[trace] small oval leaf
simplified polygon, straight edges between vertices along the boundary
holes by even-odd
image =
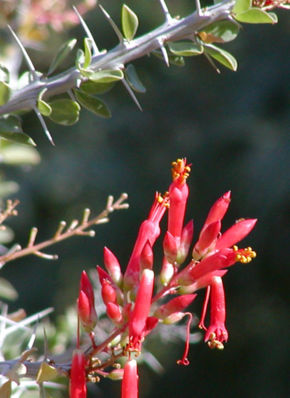
[[[239,28],[238,25],[232,22],[225,20],[223,21],[216,22],[212,24],[211,24],[203,29],[202,32],[207,32],[205,33],[212,35],[215,39],[216,37],[216,42],[227,42],[234,40],[237,36],[239,32]],[[213,39],[212,42],[215,42]]]
[[[18,143],[29,145],[36,146],[35,142],[30,137],[23,133],[20,123],[19,119],[15,116],[9,115],[11,116],[0,118],[0,137],[2,137],[8,140]]]
[[[111,117],[111,113],[110,111],[104,103],[99,99],[83,92],[79,90],[75,90],[74,92],[78,101],[79,101],[82,106],[99,116],[106,118],[110,118]]]
[[[56,123],[63,125],[72,125],[78,121],[79,117],[80,108],[79,104],[75,101],[68,99],[58,99],[49,103],[52,109],[52,113],[48,117]]]
[[[135,68],[133,64],[129,64],[126,68],[125,73],[127,80],[132,89],[136,91],[137,92],[144,93],[146,92],[146,88],[143,85],[138,76]]]
[[[7,83],[0,81],[0,106],[3,105],[8,102],[10,95],[10,89]]]
[[[205,52],[215,59],[223,65],[228,68],[234,71],[236,71],[238,66],[237,61],[230,53],[211,44],[207,44],[206,46],[205,44]]]
[[[121,20],[122,18],[122,27],[123,33],[126,39],[129,41],[133,39],[136,33],[138,27],[139,21],[138,23],[138,18],[134,12],[125,4],[123,4],[122,9],[122,15]]]
[[[84,40],[84,61],[83,68],[85,68],[85,69],[91,64],[91,60],[92,54],[91,55],[92,44],[92,40],[89,38],[87,36]]]
[[[77,39],[73,38],[75,39],[71,39],[66,42],[60,47],[49,68],[47,75],[49,75],[54,72],[57,67],[61,64],[72,50],[74,47],[77,41]]]
[[[236,0],[233,10],[234,14],[238,14],[248,10],[251,6],[252,1],[250,0]]]
[[[200,43],[186,42],[171,42],[173,43],[168,43],[169,50],[174,54],[180,56],[192,56],[199,55],[203,53],[203,47]]]
[[[13,287],[9,281],[3,278],[0,278],[0,297],[10,300],[15,300],[18,298],[18,294],[14,287]],[[2,395],[1,396],[2,398]]]
[[[51,114],[52,110],[51,106],[49,104],[42,100],[38,100],[37,105],[38,108],[41,114],[45,116],[49,116]]]
[[[101,83],[88,80],[82,83],[79,89],[87,94],[93,95],[96,94],[102,94],[108,91],[114,86],[114,82],[108,83]]]
[[[260,23],[268,23],[273,24],[277,22],[278,20],[277,15],[273,13],[269,13],[261,9],[257,8],[250,8],[250,9],[244,12],[235,15],[235,19],[240,22],[247,23],[257,24]],[[272,14],[276,16],[274,17]]]
[[[118,69],[114,70],[102,70],[90,73],[88,76],[89,80],[100,83],[110,83],[115,81],[122,80],[124,77],[124,75],[122,71]]]

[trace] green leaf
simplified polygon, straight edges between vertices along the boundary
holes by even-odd
[[[90,111],[101,117],[107,118],[111,117],[111,113],[109,109],[107,107],[101,100],[97,98],[87,94],[79,90],[75,90],[74,92],[78,101],[79,101],[81,105]]]
[[[234,40],[237,36],[239,32],[239,27],[235,23],[225,20],[223,21],[216,22],[212,24],[211,24],[203,29],[202,28],[202,32],[206,32],[208,34],[212,35],[217,38],[221,39],[221,41],[226,42],[228,42]]]
[[[83,68],[86,69],[91,63],[91,57],[92,41],[91,39],[86,37],[84,40],[84,61]]]
[[[139,21],[138,23],[138,18],[134,12],[125,4],[123,4],[122,9],[122,17],[121,15],[122,22],[122,27],[123,33],[125,37],[129,41],[133,39],[136,33],[138,27]]]
[[[88,77],[90,81],[101,83],[110,83],[116,81],[121,80],[125,77],[122,71],[118,69],[114,70],[102,70],[94,72],[88,73]]]
[[[78,121],[79,117],[80,108],[79,104],[75,101],[68,99],[58,99],[49,103],[52,109],[52,113],[48,117],[56,123],[63,125],[72,125],[76,123]]]
[[[8,84],[9,82],[9,72],[7,68],[3,65],[0,64],[0,81],[2,81]]]
[[[88,94],[94,95],[95,94],[102,94],[108,91],[114,86],[114,82],[108,83],[100,83],[88,80],[88,81],[83,82],[80,87],[80,90]]]
[[[83,50],[79,49],[77,51],[76,57],[75,64],[78,70],[82,71],[83,65],[85,61],[85,55]]]
[[[238,66],[236,60],[230,53],[211,44],[206,44],[205,47],[205,52],[215,59],[223,65],[228,68],[234,71],[236,71]]]
[[[77,39],[73,38],[75,39],[71,39],[64,43],[59,49],[50,66],[47,74],[49,75],[54,72],[57,67],[61,64],[72,50],[74,47],[77,41]]]
[[[47,90],[48,89],[45,89],[41,91],[38,97],[37,105],[38,109],[42,115],[47,116],[48,116],[51,114],[52,110],[51,106],[46,102],[43,99],[42,101],[42,97]]]
[[[169,50],[174,54],[180,56],[192,56],[199,55],[203,53],[203,47],[200,43],[186,42],[171,42],[173,43],[168,43]]]
[[[138,76],[135,68],[133,64],[129,64],[126,68],[125,73],[127,80],[130,86],[137,92],[144,93],[146,92],[146,88],[143,85]]]
[[[0,81],[0,106],[5,104],[9,99],[10,95],[10,89],[6,82]]]
[[[174,65],[179,67],[183,67],[185,64],[184,58],[181,56],[169,54],[168,56],[170,65]],[[153,55],[162,60],[164,60],[163,56],[161,52],[162,51],[156,50],[152,52]]]
[[[238,14],[243,12],[247,10],[251,7],[252,0],[236,0],[236,2],[234,6],[233,11],[234,14]]]
[[[0,137],[2,137],[8,140],[18,143],[29,145],[36,146],[35,142],[27,135],[23,133],[20,123],[19,119],[15,116],[10,115],[12,116],[4,117],[0,118]]]
[[[269,23],[273,24],[277,22],[277,17],[275,13],[275,17],[273,17],[272,13],[268,13],[265,11],[261,9],[257,8],[250,8],[250,9],[244,12],[235,15],[235,19],[240,22],[247,23],[251,23],[255,24],[262,23]]]
[[[1,148],[0,155],[1,153],[1,159],[2,163],[13,166],[26,165],[33,166],[39,164],[40,160],[40,156],[36,149],[31,146],[25,146],[21,144],[12,143],[7,141],[7,145]],[[20,135],[24,135],[23,133]]]

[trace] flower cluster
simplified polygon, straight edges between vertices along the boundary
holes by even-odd
[[[127,266],[123,274],[117,257],[105,246],[104,251],[104,259],[105,269],[97,267],[101,289],[102,298],[106,308],[107,315],[113,326],[112,334],[101,344],[96,345],[94,339],[94,328],[97,322],[97,315],[95,309],[93,289],[85,271],[82,272],[78,302],[78,313],[79,323],[89,335],[92,343],[90,349],[82,352],[79,346],[79,336],[77,349],[74,353],[70,376],[70,390],[71,398],[86,398],[86,380],[95,380],[101,376],[122,380],[122,398],[138,398],[138,376],[136,358],[141,352],[144,339],[160,323],[171,325],[188,316],[186,345],[183,357],[176,363],[185,365],[189,363],[187,357],[189,345],[189,336],[192,314],[184,310],[195,300],[197,290],[205,288],[206,292],[199,327],[205,331],[204,341],[212,348],[222,349],[229,336],[225,324],[226,313],[225,304],[225,296],[222,277],[227,273],[229,267],[237,262],[248,263],[257,255],[250,247],[240,249],[235,245],[248,235],[255,225],[257,219],[240,219],[225,232],[221,233],[221,222],[229,207],[231,193],[227,192],[217,200],[211,208],[196,242],[191,250],[193,235],[193,220],[184,225],[185,214],[189,191],[187,181],[190,171],[190,166],[185,159],[178,159],[172,166],[172,182],[166,195],[155,194],[155,198],[147,219],[141,225]],[[154,264],[153,247],[160,234],[160,222],[166,211],[168,214],[168,223],[163,239],[163,256],[161,272],[157,276]],[[210,304],[209,326],[205,321],[208,304]],[[123,370],[117,360],[125,356],[125,364]],[[104,351],[107,359],[102,362],[97,356]]]
[[[290,5],[289,2],[290,4],[289,0],[253,0],[251,4],[255,7],[261,8],[265,10],[270,10],[276,8],[282,8],[289,9]]]

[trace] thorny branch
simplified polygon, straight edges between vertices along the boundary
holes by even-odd
[[[127,199],[127,194],[123,193],[115,202],[113,196],[108,197],[106,208],[98,215],[91,219],[89,219],[90,213],[90,209],[85,209],[80,223],[77,219],[73,220],[65,231],[66,225],[66,221],[61,221],[53,237],[41,243],[35,244],[35,240],[37,235],[38,229],[34,227],[31,230],[27,246],[22,249],[20,245],[15,245],[6,253],[0,257],[0,268],[4,266],[6,263],[31,254],[47,259],[57,259],[58,255],[53,255],[41,252],[43,249],[56,243],[77,235],[83,235],[92,237],[96,234],[94,230],[89,230],[89,228],[95,225],[108,222],[109,220],[108,215],[116,210],[127,209],[129,205],[123,202]],[[10,201],[5,212],[0,214],[0,221],[6,218],[9,214],[7,215],[9,208],[10,215],[12,210],[17,205],[18,201],[12,202]]]
[[[156,49],[162,49],[165,42],[172,42],[184,39],[193,39],[196,32],[215,22],[223,20],[232,20],[231,13],[236,0],[225,0],[225,1],[203,9],[197,8],[195,12],[183,18],[166,18],[163,24],[152,31],[129,42],[123,41],[111,50],[102,52],[94,55],[90,67],[94,71],[109,69],[122,69],[129,62],[149,54]],[[44,96],[45,100],[55,95],[64,93],[73,88],[78,86],[79,82],[87,80],[80,72],[77,68],[73,67],[68,70],[53,77],[48,78],[44,75],[34,80],[20,90],[15,91],[8,102],[0,108],[0,115],[7,114],[21,110],[27,110],[34,109],[38,98],[41,91],[46,90]]]

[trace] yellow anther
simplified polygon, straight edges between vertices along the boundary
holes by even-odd
[[[234,245],[233,248],[234,251],[238,251],[238,246],[236,245]]]

